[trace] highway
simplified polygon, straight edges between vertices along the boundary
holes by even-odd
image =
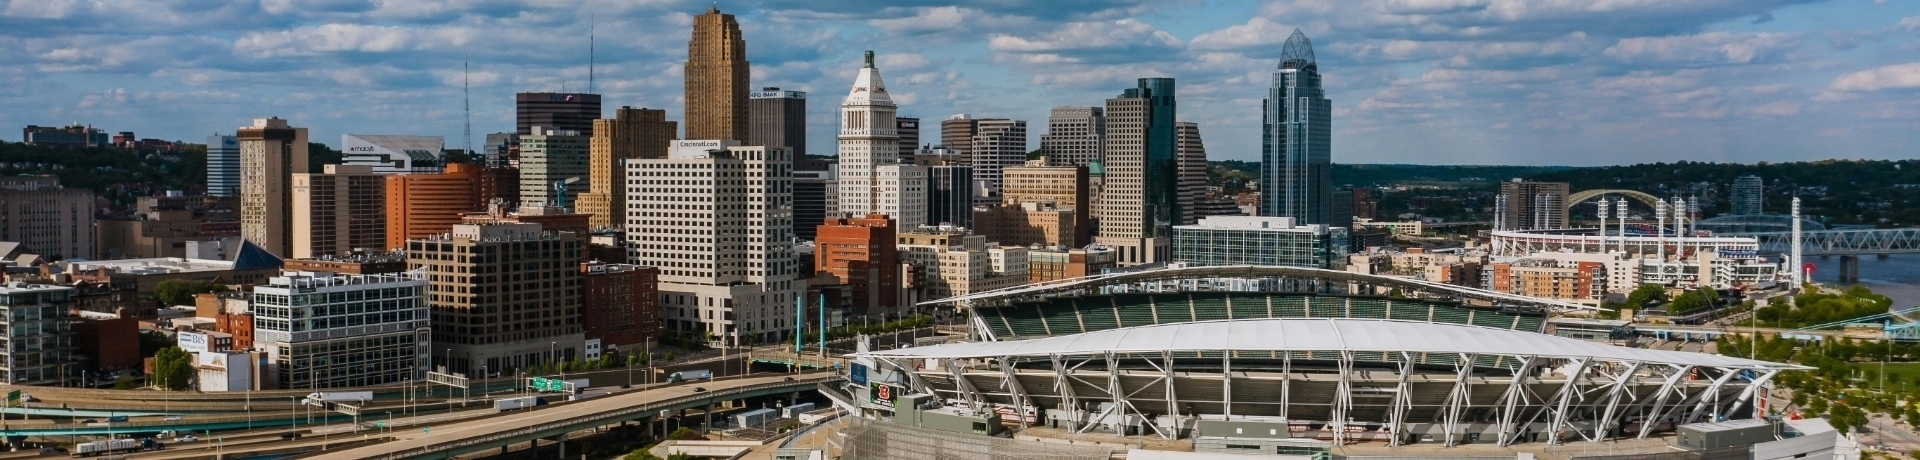
[[[431,427],[427,430],[394,431],[394,441],[326,453],[306,458],[323,459],[412,458],[439,458],[536,438],[547,432],[564,432],[569,424],[597,419],[618,418],[624,420],[644,418],[651,412],[675,405],[704,404],[702,396],[711,395],[714,401],[733,399],[737,393],[730,390],[771,385],[783,385],[788,377],[796,378],[795,384],[806,384],[832,378],[834,374],[825,372],[793,376],[785,374],[701,382],[624,393],[568,404]],[[706,392],[695,392],[696,387],[706,388]],[[610,419],[606,424],[618,423]]]

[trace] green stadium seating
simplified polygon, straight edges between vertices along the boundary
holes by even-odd
[[[1347,316],[1345,299],[1340,297],[1321,297],[1317,296],[1308,299],[1309,307],[1309,317],[1316,318],[1344,318]]]
[[[1267,295],[1259,294],[1250,294],[1234,293],[1227,297],[1231,304],[1230,311],[1233,319],[1255,319],[1268,318],[1269,314],[1267,306]]]
[[[1185,294],[1160,296],[1156,298],[1155,313],[1157,324],[1169,324],[1190,322],[1194,321],[1190,302]]]
[[[1384,299],[1364,298],[1349,298],[1351,317],[1356,318],[1383,319],[1387,318],[1387,303]]]
[[[1194,320],[1199,321],[1226,320],[1231,318],[1225,297],[1196,294],[1192,296],[1192,304]]]

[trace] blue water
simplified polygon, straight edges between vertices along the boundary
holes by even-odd
[[[1870,255],[1860,257],[1859,274],[1860,284],[1880,294],[1890,297],[1893,301],[1895,309],[1920,307],[1920,254],[1897,254],[1883,259]],[[1804,260],[1817,266],[1812,280],[1831,286],[1837,285],[1839,257],[1806,256]]]

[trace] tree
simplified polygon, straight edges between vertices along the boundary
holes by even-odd
[[[141,332],[138,338],[141,356],[146,357],[154,356],[159,350],[176,344],[175,340],[158,331],[148,330]]]
[[[698,439],[702,437],[699,434],[687,427],[679,427],[670,433],[669,439],[674,440],[683,440]]]
[[[154,372],[149,378],[155,385],[167,390],[185,390],[192,387],[195,374],[192,355],[176,346],[164,348],[158,351],[154,358]]]
[[[1655,284],[1643,284],[1630,293],[1626,300],[1626,306],[1630,308],[1643,308],[1650,303],[1659,302],[1665,302],[1667,298],[1665,287]]]
[[[663,359],[664,361],[671,362],[675,360],[675,353],[671,350],[669,350],[664,353]]]
[[[122,374],[116,378],[113,388],[117,390],[131,390],[136,388],[137,384],[132,377]]]
[[[228,291],[227,286],[206,281],[177,279],[162,281],[156,287],[155,292],[159,300],[166,305],[193,305],[195,295],[203,293],[219,293]]]

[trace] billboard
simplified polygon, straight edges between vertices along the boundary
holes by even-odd
[[[897,386],[872,381],[869,385],[869,402],[872,406],[891,410],[895,407],[894,403],[894,399],[901,395],[902,388]]]
[[[850,365],[849,380],[855,384],[864,386],[868,384],[868,367],[857,362]]]
[[[191,353],[204,353],[209,351],[209,344],[210,340],[206,334],[197,332],[181,331],[176,334],[177,346]]]

